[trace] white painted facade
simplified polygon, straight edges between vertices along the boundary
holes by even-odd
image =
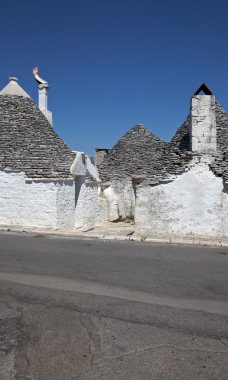
[[[114,221],[134,215],[135,201],[135,196],[132,182],[129,178],[123,181],[114,181],[106,187],[101,186],[94,180],[89,180],[82,177],[76,179],[76,192],[75,227],[76,229],[82,227],[90,227],[109,221]]]
[[[75,191],[74,179],[52,181],[28,179],[23,172],[5,171],[0,171],[0,225],[8,225],[32,227],[41,227],[57,229],[73,229],[74,225]]]
[[[57,197],[56,201],[57,209],[57,228],[62,230],[63,229],[67,230],[66,229],[70,230],[74,228],[75,218],[74,219],[75,207],[75,181],[72,179],[67,180],[62,180],[54,183],[57,190]]]
[[[99,222],[109,221],[113,221],[121,219],[134,215],[135,203],[135,198],[134,189],[132,184],[132,180],[129,178],[125,178],[127,179],[121,181],[119,180],[114,180],[106,187],[100,189],[99,196],[99,203],[100,207],[98,219]]]
[[[75,212],[75,228],[86,227],[94,227],[97,221],[99,213],[98,189],[96,181],[86,179],[82,177],[76,180],[76,192],[75,201],[76,205]]]
[[[135,215],[136,231],[143,235],[184,236],[196,236],[217,237],[228,236],[228,189],[224,187],[222,177],[216,177],[210,169],[207,162],[207,158],[202,157],[200,162],[195,164],[187,171],[183,174],[179,176],[172,182],[155,186],[151,186],[139,187],[137,193]]]
[[[228,237],[228,187],[224,189],[223,178],[215,176],[209,167],[209,156],[204,156],[197,162],[192,162],[187,171],[171,182],[154,186],[138,186],[136,190],[136,205],[134,189],[130,180],[123,182],[115,182],[99,193],[97,182],[83,178],[53,181],[28,179],[23,172],[5,171],[0,171],[0,182],[1,186],[0,201],[0,224],[10,226],[40,227],[47,228],[72,230],[81,227],[91,227],[102,222],[115,220],[135,214],[135,230],[142,235],[185,236]]]
[[[94,226],[98,218],[100,208],[98,198],[98,186],[96,180],[86,179],[85,175],[88,168],[93,175],[97,175],[97,170],[92,164],[89,158],[85,157],[85,164],[81,166],[81,155],[77,155],[76,164],[74,167],[75,172],[74,174],[75,178],[54,180],[50,179],[29,179],[24,172],[20,172],[11,170],[0,170],[0,225],[34,227],[41,227],[64,230],[72,230],[75,228],[86,226]]]

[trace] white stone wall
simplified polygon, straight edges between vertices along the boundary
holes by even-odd
[[[113,181],[111,185],[102,190],[98,186],[96,181],[87,180],[78,178],[76,181],[76,199],[75,222],[75,228],[86,226],[92,226],[103,223],[107,221],[111,221],[118,220],[120,217],[125,218],[133,213],[134,213],[135,201],[134,191],[131,180],[127,179],[122,181]]]
[[[74,228],[75,206],[75,183],[73,179],[72,180],[70,179],[71,180],[66,180],[58,182],[58,184],[56,184],[57,190],[57,225],[58,229],[70,229],[70,230]]]
[[[52,182],[50,181],[34,181],[27,178],[23,172],[10,172],[0,171],[0,224],[4,225],[44,227],[49,228],[67,228],[72,226],[72,219],[74,216],[74,209],[72,213],[72,205],[74,205],[74,184],[73,180],[63,183],[63,181]],[[69,215],[71,211],[71,216]]]
[[[139,187],[137,192],[135,216],[136,230],[143,235],[157,235],[170,236],[174,235],[179,236],[204,236],[213,237],[228,236],[228,191],[224,190],[222,178],[214,175],[206,162],[201,162],[190,168],[190,170],[179,176],[172,182],[151,187]]]
[[[191,98],[191,120],[190,127],[191,147],[192,151],[201,153],[205,153],[212,152],[216,151],[216,127],[215,104],[215,97],[208,95],[198,95]]]
[[[131,179],[126,178],[126,179],[121,181],[113,180],[110,186],[105,189],[100,191],[99,196],[99,203],[100,207],[98,221],[103,222],[107,220],[110,221],[118,220],[120,218],[125,218],[133,214],[134,214],[135,204],[135,198],[134,191]]]
[[[75,179],[76,187],[76,201],[75,199],[76,204],[75,215],[75,228],[86,226],[90,227],[95,225],[98,217],[99,210],[98,195],[98,191],[97,182],[95,181],[82,178]]]
[[[223,236],[228,237],[228,183],[224,188],[222,194],[222,198],[223,208],[222,213],[220,217],[222,218]]]

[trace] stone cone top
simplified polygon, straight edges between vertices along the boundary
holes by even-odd
[[[27,97],[25,98],[30,98],[30,96],[22,89],[18,83],[18,79],[15,77],[9,77],[9,83],[0,91],[0,95],[9,95]]]
[[[150,171],[152,161],[158,162],[162,154],[167,143],[161,140],[142,125],[138,124],[126,133],[113,147],[108,155],[99,167],[98,167],[101,180],[104,181],[109,181],[114,178],[122,178],[128,176],[132,177],[136,176],[143,177]]]

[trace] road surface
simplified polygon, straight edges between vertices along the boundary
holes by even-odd
[[[74,238],[0,232],[0,380],[16,379],[53,380],[167,380],[228,380],[228,248],[216,247],[152,244],[137,242],[127,242],[92,240],[82,240]]]

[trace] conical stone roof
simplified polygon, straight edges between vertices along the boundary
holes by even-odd
[[[190,151],[190,138],[189,133],[190,117],[189,115],[170,142],[164,142],[154,135],[148,130],[142,126],[136,126],[128,132],[117,142],[103,162],[99,167],[99,173],[102,181],[110,181],[115,178],[123,178],[127,176],[133,178],[138,175],[144,176],[147,183],[151,185],[155,185],[173,180],[177,175],[183,173],[189,165],[193,157],[201,156],[198,153]],[[228,114],[226,114],[220,104],[216,100],[216,108],[215,108],[217,132],[217,152],[211,154],[212,160],[210,167],[214,174],[223,177],[224,181],[228,183]]]
[[[50,178],[48,179],[71,178],[70,167],[74,159],[74,155],[70,149],[55,132],[46,118],[36,105],[25,92],[20,90],[16,87],[17,94],[7,94],[13,88],[9,86],[1,91],[0,100],[0,170],[8,169],[21,171],[25,172],[26,176],[30,178]]]
[[[147,176],[151,169],[151,166],[158,167],[160,158],[163,154],[165,147],[168,144],[158,138],[142,125],[136,125],[121,138],[114,146],[107,157],[99,167],[99,173],[102,181],[109,181],[113,179],[121,178],[126,176],[135,177],[143,177]]]

